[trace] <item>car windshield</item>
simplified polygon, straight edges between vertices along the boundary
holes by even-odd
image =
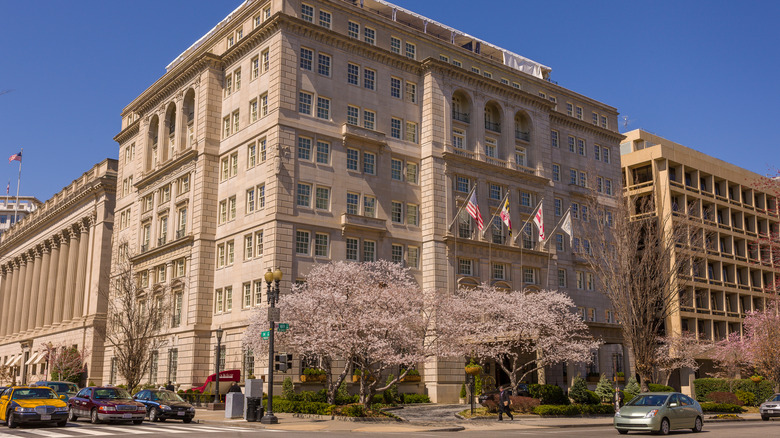
[[[15,400],[26,399],[56,399],[59,397],[51,389],[43,387],[39,388],[21,388],[15,389],[11,398]]]
[[[626,404],[626,406],[661,406],[665,403],[669,396],[667,395],[639,395]]]
[[[775,394],[774,396],[767,400],[768,401],[780,401],[780,394]]]
[[[132,399],[129,393],[125,390],[121,388],[98,388],[94,390],[94,399]]]
[[[168,391],[161,391],[152,393],[152,400],[157,401],[171,402],[178,401],[183,402],[184,400],[178,395],[172,392]]]
[[[63,383],[50,383],[43,385],[52,388],[55,392],[60,393],[75,393],[79,390],[75,385],[71,384]]]

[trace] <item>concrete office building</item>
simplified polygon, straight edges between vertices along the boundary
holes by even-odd
[[[75,346],[87,353],[85,364],[90,378],[99,382],[103,369],[103,340],[97,329],[105,323],[106,303],[116,183],[117,160],[107,159],[93,167],[43,204],[36,202],[37,207],[0,236],[0,271],[2,278],[0,285],[0,357],[4,366],[11,367],[16,383],[30,383],[50,376],[44,352],[47,343],[57,347]]]
[[[279,266],[284,273],[283,292],[306,275],[312,265],[337,260],[391,260],[408,265],[422,286],[453,290],[457,285],[490,282],[509,289],[560,287],[570,292],[595,334],[607,340],[590,371],[610,372],[627,361],[610,307],[565,235],[554,235],[546,245],[539,244],[535,231],[516,242],[500,226],[482,237],[466,217],[447,229],[473,185],[486,223],[508,190],[513,223],[518,228],[542,201],[546,227],[550,231],[571,205],[581,222],[583,200],[598,186],[605,202],[621,190],[616,109],[549,81],[550,68],[383,1],[322,1],[272,0],[245,2],[168,65],[164,75],[122,110],[122,130],[116,137],[120,150],[114,257],[125,242],[143,288],[165,287],[173,295],[174,313],[166,336],[169,345],[155,356],[149,382],[172,380],[186,386],[202,383],[214,370],[215,328],[225,329],[220,369],[241,369],[247,374],[265,375],[265,359],[243,354],[241,340],[250,313],[264,305],[264,271]],[[424,382],[406,391],[426,391],[434,401],[455,401],[464,378],[461,361],[434,361],[420,366]],[[548,382],[564,384],[586,368],[571,364],[546,370]],[[109,382],[117,382],[115,367],[107,360],[104,368]]]
[[[769,249],[756,243],[769,233],[777,234],[780,229],[777,198],[761,186],[762,176],[642,130],[629,131],[620,147],[626,196],[655,195],[656,216],[663,218],[671,214],[676,218],[690,221],[694,226],[689,236],[693,252],[677,255],[691,258],[691,262],[675,281],[679,293],[679,309],[666,321],[669,333],[692,332],[705,341],[719,341],[733,332],[742,333],[742,321],[747,312],[764,309],[768,298],[775,294],[778,276],[777,263]],[[693,373],[683,372],[679,382],[685,390]],[[703,375],[712,368],[706,360],[698,373]]]
[[[27,215],[37,209],[42,204],[37,198],[30,196],[20,196],[18,200],[14,197],[7,195],[4,199],[0,197],[0,235],[14,225],[13,224],[22,219]]]

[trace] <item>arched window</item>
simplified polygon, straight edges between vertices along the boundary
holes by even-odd
[[[177,113],[175,104],[171,103],[166,111],[165,122],[165,145],[162,156],[162,161],[166,161],[174,157],[176,149],[176,142],[177,138],[176,133],[176,121]]]
[[[146,160],[148,169],[155,169],[159,160],[159,148],[158,150],[159,142],[159,119],[157,115],[154,115],[150,122],[147,143],[147,156]]]
[[[465,123],[469,123],[470,119],[469,115],[470,111],[470,106],[468,98],[462,91],[457,91],[453,94],[452,101],[452,119],[458,121]]]
[[[194,146],[195,140],[195,128],[194,124],[195,114],[195,90],[189,89],[185,95],[182,109],[185,120],[186,129],[185,142],[180,142],[180,147],[189,149]]]
[[[485,125],[485,129],[491,131],[501,133],[501,122],[500,111],[498,105],[494,102],[489,102],[485,107],[484,113]]]
[[[518,112],[515,116],[515,139],[523,141],[530,142],[531,136],[531,123],[530,118],[526,113],[522,112]]]

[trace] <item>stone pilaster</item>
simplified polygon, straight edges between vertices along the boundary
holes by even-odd
[[[14,303],[13,300],[15,296],[15,286],[14,282],[18,282],[18,264],[13,260],[8,266],[8,274],[6,275],[7,283],[3,299],[2,320],[0,324],[2,327],[2,333],[4,336],[10,334],[10,330],[9,325],[11,321],[11,316],[12,314],[11,307]]]
[[[48,302],[46,298],[50,268],[51,254],[51,243],[48,241],[42,245],[42,264],[40,272],[40,277],[38,285],[38,305],[35,312],[35,323],[34,325],[36,328],[43,327],[45,311]]]
[[[79,248],[78,265],[76,279],[75,294],[75,298],[72,317],[77,318],[81,317],[84,313],[84,298],[86,291],[85,292],[88,255],[90,231],[90,225],[86,223],[81,226],[81,235],[79,241]]]
[[[50,262],[46,288],[46,298],[45,302],[47,303],[44,314],[44,327],[51,326],[53,322],[54,308],[57,285],[57,275],[59,271],[60,257],[61,236],[54,236],[52,240]]]
[[[39,306],[43,304],[39,299],[39,292],[40,276],[42,265],[42,251],[38,248],[34,248],[34,261],[32,275],[32,286],[27,300],[29,304],[24,305],[27,310],[23,315],[23,318],[25,318],[23,330],[24,331],[30,330],[35,328],[35,317]]]
[[[64,302],[67,279],[67,270],[69,263],[70,249],[69,238],[69,234],[63,233],[60,237],[61,241],[60,246],[60,251],[58,263],[58,280],[56,283],[56,289],[53,304],[54,302],[53,318],[52,323],[57,324],[61,322],[64,310]]]
[[[19,279],[19,283],[15,291],[16,301],[14,308],[12,331],[13,335],[19,333],[22,323],[22,310],[25,302],[29,303],[27,299],[27,292],[29,291],[31,283],[32,267],[32,261],[27,253],[22,256],[22,264],[20,268]]]
[[[80,233],[77,226],[75,226],[69,230],[70,234],[70,241],[68,259],[67,274],[65,288],[65,296],[63,306],[62,321],[68,321],[72,319],[74,302],[76,293],[76,278],[79,259],[79,239]]]

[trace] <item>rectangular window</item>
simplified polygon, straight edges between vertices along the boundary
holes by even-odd
[[[245,247],[244,261],[249,260],[253,258],[254,252],[254,245],[253,236],[254,235],[250,234],[245,236],[245,242],[244,249]]]
[[[566,269],[558,269],[558,287],[567,287]]]
[[[487,78],[492,79],[492,73],[490,72],[484,71],[483,74],[483,76]]]
[[[363,155],[363,172],[370,175],[375,175],[375,169],[376,157],[374,153],[364,152]]]
[[[228,116],[223,119],[223,138],[226,138],[230,136],[230,132],[231,126],[230,121],[230,117]],[[156,165],[156,158],[153,158],[153,165]]]
[[[471,70],[471,71],[475,73],[480,74],[480,69],[477,67],[473,67],[472,65]]]
[[[298,111],[302,114],[311,115],[313,95],[311,93],[303,92],[299,92],[299,100]]]
[[[331,61],[331,57],[325,54],[319,53],[318,56],[318,74],[325,76],[330,76]]]
[[[587,187],[587,173],[582,171],[580,171],[579,174],[579,183],[578,185],[582,187]]]
[[[183,305],[183,292],[175,292],[173,298],[172,327],[179,327],[181,324]]]
[[[317,117],[322,119],[329,120],[330,118],[330,99],[321,97],[317,97]]]
[[[360,25],[357,23],[349,20],[348,25],[348,36],[352,38],[358,39],[359,38],[360,30]]]
[[[453,58],[452,63],[453,65],[460,68],[462,67],[462,62],[458,60],[454,59]]]
[[[325,210],[329,210],[330,188],[324,187],[319,187],[319,185],[316,189],[316,198],[315,205],[317,209]]]
[[[558,164],[552,164],[552,171],[553,181],[560,181],[560,165]]]
[[[235,248],[234,241],[231,240],[226,243],[226,264],[231,266],[234,262],[235,252]]]
[[[307,231],[296,231],[296,254],[303,255],[310,255],[310,233]]]
[[[251,79],[255,79],[258,77],[259,73],[259,57],[255,57],[251,59]]]
[[[456,191],[464,193],[468,193],[470,189],[470,181],[468,178],[460,176],[456,176],[456,180],[455,189]]]
[[[314,8],[311,6],[306,4],[302,4],[301,7],[301,18],[306,21],[311,22],[313,23],[314,15]]]
[[[270,65],[269,56],[269,52],[270,51],[266,50],[261,53],[262,67],[264,73],[268,71],[269,71]]]
[[[403,164],[402,160],[396,159],[391,159],[391,179],[400,181],[402,178],[402,168]]]
[[[255,210],[256,206],[255,197],[256,193],[254,188],[251,188],[247,190],[246,195],[246,213],[251,213]]]
[[[364,69],[364,82],[363,84],[364,88],[371,90],[375,90],[375,86],[376,72],[373,70],[368,69]]]
[[[529,284],[536,284],[536,270],[532,268],[525,268],[524,271],[524,283]]]
[[[265,204],[265,197],[264,184],[260,184],[262,185],[257,186],[257,208],[260,209],[264,208]]]
[[[265,162],[266,158],[266,139],[262,139],[259,141],[260,151],[260,160],[261,162]]]
[[[406,82],[406,100],[412,103],[416,103],[417,102],[416,95],[416,84],[411,82]]]
[[[419,248],[415,246],[409,246],[407,249],[407,265],[411,268],[419,268]]]
[[[582,139],[577,138],[577,152],[579,155],[586,156],[585,141]]]
[[[373,29],[367,27],[365,28],[364,29],[364,42],[373,45],[375,44],[376,31]]]
[[[493,263],[492,266],[492,278],[496,280],[505,280],[505,265],[500,263]]]
[[[319,25],[326,28],[330,29],[331,28],[332,16],[329,12],[327,12],[320,10],[319,15]]]
[[[465,146],[465,131],[460,129],[453,129],[453,147],[457,148],[458,149],[463,149]]]
[[[250,101],[249,105],[250,121],[250,122],[254,122],[257,120],[258,116],[258,103],[257,99],[253,99],[255,100]]]
[[[408,183],[417,184],[418,182],[418,165],[415,163],[407,162],[406,167],[406,180]]]
[[[489,183],[489,198],[495,200],[501,200],[502,196],[502,187],[499,185],[491,183]]]
[[[416,59],[416,47],[414,44],[407,42],[405,45],[405,56],[411,59]]]
[[[329,253],[329,234],[323,233],[316,233],[315,238],[315,257],[328,257]]]
[[[224,95],[227,96],[231,94],[232,92],[233,83],[233,79],[232,75],[227,74],[225,78],[224,83]]]
[[[232,115],[233,121],[233,133],[234,133],[238,132],[240,128],[240,124],[239,111],[235,111]]]
[[[602,156],[603,162],[608,163],[610,163],[610,149],[608,148],[603,148],[602,151]]]
[[[407,142],[418,143],[418,127],[417,123],[406,121],[406,134],[405,138]]]
[[[576,284],[577,289],[585,289],[585,287],[584,272],[577,271],[576,274],[577,282],[577,286]]]
[[[255,257],[259,257],[263,255],[264,247],[264,233],[263,231],[259,231],[255,233],[255,243],[256,247],[255,252]]]
[[[611,195],[613,194],[612,189],[612,182],[610,179],[606,179],[604,180],[605,188],[605,194],[607,195]]]
[[[571,206],[571,215],[572,219],[579,219],[579,204],[577,203],[572,203]]]
[[[363,240],[363,262],[372,262],[376,260],[376,252],[375,254],[376,243],[373,241]]]
[[[312,145],[312,140],[308,138],[304,137],[298,137],[297,157],[302,160],[311,161]]]
[[[562,215],[562,199],[558,198],[554,198],[554,215],[558,217]]]
[[[573,104],[568,102],[566,104],[566,112],[568,116],[573,116]]]
[[[532,197],[530,193],[526,192],[521,192],[520,195],[520,205],[526,207],[531,207]]]
[[[583,118],[583,108],[579,106],[577,106],[576,109],[576,118],[580,120],[584,119]]]
[[[526,156],[525,149],[523,148],[517,147],[515,151],[515,163],[516,165],[525,167],[526,165]]]
[[[268,114],[268,94],[266,93],[260,96],[260,115],[263,116],[267,116]]]
[[[234,83],[235,91],[239,91],[241,86],[241,73],[240,68],[233,73],[234,79]]]
[[[317,141],[317,152],[316,159],[317,163],[324,164],[329,164],[330,143],[322,141]]]
[[[225,309],[227,312],[232,311],[232,287],[225,287]],[[224,352],[223,355],[224,357]]]
[[[600,161],[601,160],[600,155],[601,148],[600,145],[596,144],[594,146],[594,158],[596,161]]]
[[[374,130],[375,128],[375,120],[376,116],[375,112],[368,110],[364,110],[363,113],[363,127],[370,130]]]
[[[220,202],[219,207],[219,223],[221,224],[227,222],[227,202],[228,201],[224,200]]]
[[[470,276],[474,275],[473,268],[473,261],[470,259],[458,259],[458,274],[461,275]]]
[[[598,125],[598,121],[599,117],[597,113],[596,112],[592,112],[592,121],[593,125]]]
[[[359,124],[359,108],[354,106],[349,105],[347,108],[347,124],[358,126]]]
[[[390,42],[391,42],[390,46],[391,50],[391,52],[398,54],[402,53],[401,52],[401,40],[395,37],[391,37]]]
[[[574,153],[576,149],[575,148],[575,137],[571,136],[568,136],[568,146],[569,152],[570,152]]]
[[[397,78],[391,77],[390,81],[391,83],[391,97],[397,98],[401,98],[401,80]]]
[[[215,312],[218,313],[222,313],[224,308],[224,299],[223,290],[218,288],[215,292]]]
[[[363,215],[367,217],[376,218],[376,198],[372,196],[363,196]]]
[[[561,252],[565,250],[565,243],[563,234],[558,233],[555,237],[556,241],[556,250]]]
[[[446,63],[449,63],[449,57],[445,55],[439,55],[440,62],[441,61],[442,61]]]
[[[262,302],[263,283],[265,282],[261,281],[255,281],[254,284],[255,306],[260,305]]]
[[[357,65],[352,63],[348,63],[347,79],[349,84],[355,85],[359,85],[359,71],[360,67]]]
[[[391,130],[390,134],[392,138],[401,139],[402,120],[397,118],[391,118]]]
[[[591,273],[587,273],[586,276],[586,289],[592,292],[595,288],[594,275]]]
[[[359,151],[355,149],[347,149],[346,160],[346,165],[348,170],[358,171]]]
[[[359,203],[360,195],[357,193],[347,192],[347,205],[346,210],[347,214],[358,215],[359,213]]]
[[[598,193],[603,193],[603,185],[604,178],[600,176],[597,176],[597,187],[596,189]]]
[[[396,244],[392,244],[391,251],[391,262],[398,264],[404,263],[403,262],[403,245]]]
[[[311,184],[301,183],[297,183],[297,190],[296,205],[300,207],[304,207],[311,208]]]
[[[242,308],[250,308],[252,304],[252,290],[251,283],[244,283],[242,286],[243,293],[242,296],[243,297],[242,302]]]
[[[301,47],[300,52],[300,69],[305,70],[311,71],[313,63],[313,50]]]
[[[575,169],[570,169],[570,182],[568,183],[576,185],[577,183],[578,171]]]
[[[391,203],[391,222],[396,223],[403,224],[403,205],[401,202],[393,201]]]
[[[358,239],[350,238],[346,238],[346,250],[345,259],[349,261],[358,261],[358,247],[359,243]]]
[[[601,127],[606,129],[608,127],[607,124],[607,118],[606,116],[602,116],[600,117],[601,123]]]

